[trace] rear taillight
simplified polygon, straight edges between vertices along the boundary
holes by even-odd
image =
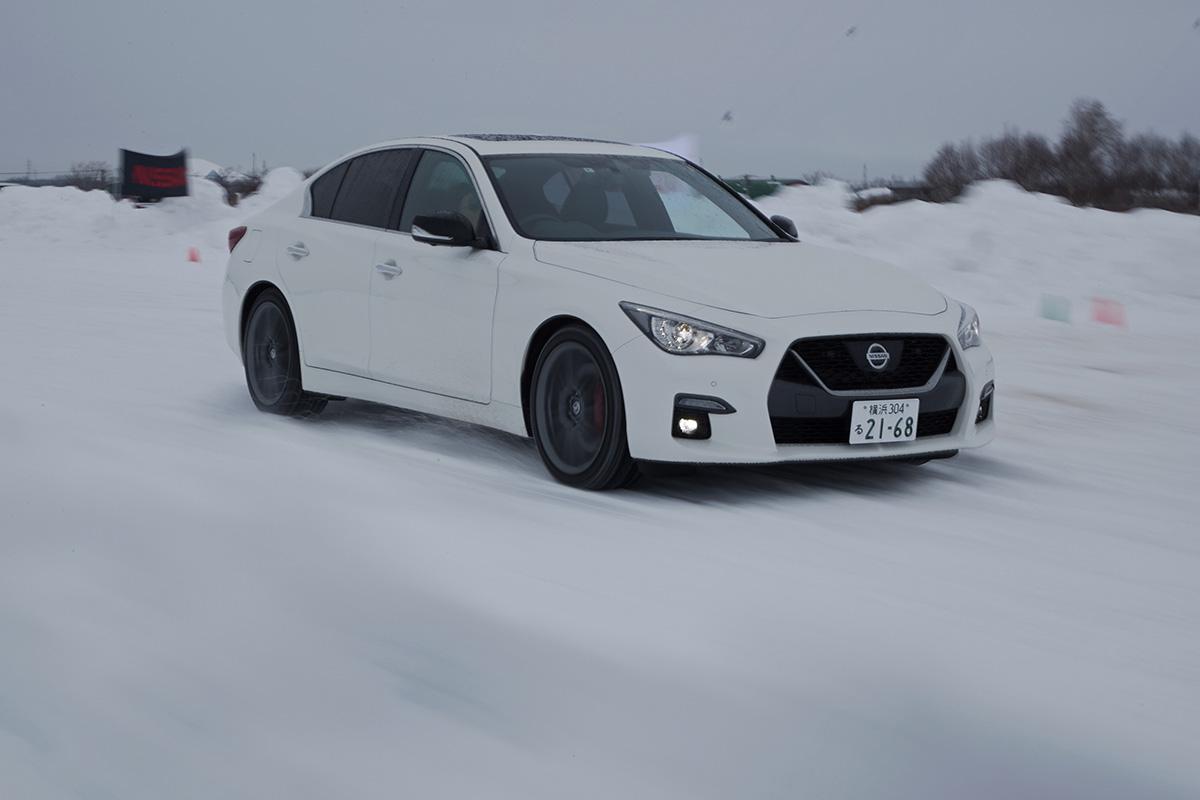
[[[228,243],[229,251],[232,252],[247,232],[247,226],[239,226],[230,230],[228,234]]]

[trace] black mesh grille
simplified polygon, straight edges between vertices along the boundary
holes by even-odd
[[[776,444],[843,444],[848,442],[850,415],[839,417],[829,418],[777,417],[770,418]],[[958,409],[918,414],[917,438],[950,434],[957,419]]]
[[[797,354],[829,389],[836,391],[916,388],[925,385],[933,376],[946,353],[949,344],[943,337],[929,335],[830,337],[805,339],[795,342],[781,364],[776,378],[800,383],[799,376],[808,377],[791,353]],[[866,351],[877,342],[889,352],[889,362],[883,370],[874,369],[866,363]]]
[[[917,438],[949,434],[953,429],[958,413],[958,408],[943,411],[923,413],[918,415],[918,425]]]
[[[824,418],[772,417],[771,421],[775,442],[779,444],[820,444],[847,443],[849,436],[849,418]]]
[[[805,385],[816,385],[809,373],[793,355],[790,350],[784,355],[774,379]]]

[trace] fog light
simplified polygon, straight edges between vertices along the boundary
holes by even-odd
[[[707,440],[712,436],[711,425],[708,413],[702,411],[686,410],[676,408],[672,420],[672,436],[676,438],[696,440]]]
[[[977,424],[989,419],[991,415],[993,397],[994,393],[994,382],[989,381],[985,386],[981,393],[979,406],[977,411],[976,422]]]

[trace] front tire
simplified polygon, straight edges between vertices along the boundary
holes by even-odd
[[[326,397],[305,392],[301,384],[300,354],[292,316],[283,296],[276,289],[268,289],[256,298],[249,312],[243,333],[242,350],[245,375],[250,395],[257,408],[264,412],[295,416],[308,416],[320,413],[328,402]]]
[[[582,326],[570,326],[555,333],[540,351],[532,379],[530,420],[533,436],[542,460],[553,477],[564,484],[592,490],[607,490],[629,485],[637,476],[637,466],[629,454],[622,392],[615,365],[602,340],[591,330]]]

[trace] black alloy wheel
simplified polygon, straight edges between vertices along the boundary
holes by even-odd
[[[628,451],[623,400],[615,366],[604,344],[594,332],[582,326],[570,326],[555,333],[539,354],[533,377],[531,396],[531,427],[540,454],[547,468],[556,479],[571,486],[600,490],[618,488],[632,482],[637,477],[637,466]]]
[[[266,412],[297,416],[306,416],[318,413],[325,407],[328,398],[303,391],[301,382],[300,355],[291,315],[285,300],[277,290],[270,289],[257,296],[248,315],[243,334],[242,350],[247,385],[256,407]]]

